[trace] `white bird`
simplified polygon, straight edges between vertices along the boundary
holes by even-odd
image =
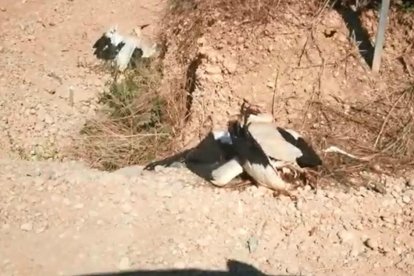
[[[286,130],[276,126],[273,117],[269,114],[261,113],[259,109],[252,106],[247,107],[243,103],[242,108],[242,116],[243,122],[237,121],[233,121],[229,123],[229,131],[233,145],[240,163],[244,170],[255,180],[260,184],[276,191],[287,191],[291,186],[286,182],[282,178],[283,169],[287,167],[297,168],[300,172],[302,168],[315,167],[322,164],[321,160],[314,150],[308,145],[302,137],[292,130]]]
[[[109,61],[113,61],[118,71],[123,72],[130,64],[133,68],[139,59],[144,58],[148,58],[154,55],[158,51],[157,45],[150,45],[141,37],[123,36],[118,32],[117,27],[111,27],[93,44],[94,54],[99,59]],[[149,25],[142,25],[139,30],[140,30]]]
[[[142,32],[143,26],[145,27],[148,25],[143,25],[134,29],[135,34],[137,37],[137,47],[139,47],[143,52],[142,57],[144,58],[148,58],[152,57],[156,55],[160,52],[160,45],[142,34]]]

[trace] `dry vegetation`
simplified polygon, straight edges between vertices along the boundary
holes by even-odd
[[[136,70],[130,72],[121,84],[111,84],[109,91],[103,94],[101,101],[105,107],[99,119],[92,120],[85,126],[79,153],[96,167],[109,170],[132,164],[141,164],[181,149],[177,144],[187,120],[191,115],[192,94],[196,80],[197,61],[202,58],[197,53],[197,40],[217,21],[253,28],[264,26],[273,20],[278,20],[280,14],[294,6],[304,19],[302,27],[311,33],[326,9],[332,8],[335,1],[320,1],[240,0],[186,1],[171,0],[169,9],[164,20],[163,31],[159,38],[165,45],[167,51],[173,51],[174,56],[173,61],[164,59],[164,55],[158,60],[143,64]],[[310,119],[305,114],[302,120],[303,130],[319,151],[333,144],[355,156],[353,159],[340,154],[324,154],[325,164],[321,174],[324,179],[342,181],[364,170],[387,172],[394,172],[413,165],[414,155],[414,89],[410,80],[395,79],[390,85],[391,89],[386,94],[378,95],[375,99],[369,98],[364,101],[347,102],[338,99],[337,105],[313,96],[307,103],[307,108],[313,115]],[[412,8],[404,2],[395,2],[392,7],[389,33],[393,35],[395,28],[403,28],[409,34],[414,21],[406,17]],[[207,124],[203,121],[199,127],[206,128]]]
[[[101,96],[100,101],[102,108],[100,116],[87,122],[82,131],[82,138],[77,152],[81,158],[87,159],[95,167],[107,170],[113,170],[127,165],[145,162],[156,157],[161,153],[168,151],[174,136],[175,126],[173,109],[168,108],[172,103],[170,98],[160,92],[159,88],[162,77],[162,63],[156,59],[139,62],[137,69],[129,70],[122,81],[114,81],[109,84],[109,90],[104,92]]]
[[[321,102],[315,101],[311,103],[311,109],[315,117],[307,122],[310,127],[306,129],[318,149],[326,149],[334,145],[348,153],[353,157],[342,154],[325,154],[322,176],[327,180],[335,180],[344,184],[353,185],[357,183],[348,181],[363,171],[369,171],[379,173],[400,173],[414,165],[414,86],[388,95],[379,97],[373,101],[349,103],[343,103],[344,108],[338,106],[333,107]]]

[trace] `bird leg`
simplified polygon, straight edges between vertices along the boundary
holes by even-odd
[[[311,170],[304,170],[301,175],[302,176],[302,180],[305,184],[310,186],[314,189],[316,189],[317,185],[317,182],[319,174],[317,171]]]

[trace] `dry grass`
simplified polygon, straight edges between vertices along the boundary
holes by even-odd
[[[314,114],[312,120],[308,120],[306,125],[310,126],[305,130],[309,134],[316,147],[320,149],[326,149],[331,146],[335,146],[355,156],[351,157],[337,153],[325,153],[324,160],[325,165],[322,174],[323,178],[340,182],[346,184],[348,180],[364,171],[384,173],[397,173],[414,166],[414,86],[410,85],[408,88],[395,92],[372,101],[349,103],[343,103],[333,106],[317,101],[311,102],[311,113]]]
[[[162,64],[160,60],[150,60],[140,63],[137,69],[128,71],[122,81],[110,83],[109,91],[102,94],[100,101],[102,105],[101,115],[94,119],[88,121],[81,132],[81,140],[78,144],[77,155],[86,160],[94,167],[106,170],[113,170],[128,165],[145,163],[168,151],[172,145],[176,130],[177,113],[168,106],[175,101],[172,94],[162,93],[159,89],[162,78]]]

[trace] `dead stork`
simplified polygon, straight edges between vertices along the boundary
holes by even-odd
[[[144,40],[142,37],[122,36],[118,31],[116,27],[111,27],[93,44],[94,51],[94,55],[99,59],[107,61],[113,61],[119,72],[123,72],[130,64],[133,68],[137,65],[137,61],[142,58],[147,58],[152,56],[156,53],[157,45],[148,45],[148,42],[144,44]],[[134,31],[140,34],[142,29],[148,26],[148,24],[141,26]]]
[[[316,167],[322,164],[321,159],[312,148],[305,141],[301,136],[294,131],[281,128],[276,126],[273,118],[270,114],[262,113],[259,108],[252,105],[248,106],[244,103],[241,109],[241,116],[242,120],[229,121],[229,131],[234,149],[237,153],[237,157],[242,167],[256,182],[273,190],[285,193],[291,188],[290,184],[283,180],[283,174],[289,169],[294,171],[303,172],[303,168],[311,168]]]

